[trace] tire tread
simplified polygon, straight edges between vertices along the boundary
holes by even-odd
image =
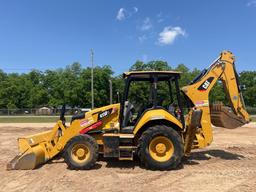
[[[148,128],[141,136],[138,141],[138,151],[137,149],[138,156],[142,164],[143,163],[147,169],[154,170],[164,170],[175,169],[180,163],[184,153],[184,149],[183,144],[181,137],[178,132],[173,129],[172,128],[165,125],[156,125]],[[174,157],[172,163],[169,163],[168,168],[165,164],[164,166],[160,163],[153,160],[150,160],[149,156],[146,152],[146,146],[149,140],[158,135],[169,136],[170,134],[173,135],[176,140],[174,146],[175,150],[176,148],[179,149],[174,151]]]
[[[68,141],[65,147],[63,157],[64,157],[64,161],[67,165],[69,169],[76,170],[87,170],[92,168],[95,164],[98,158],[98,145],[95,140],[94,138],[89,135],[77,135]],[[70,148],[74,143],[78,143],[82,141],[85,142],[87,142],[92,146],[93,150],[91,151],[92,155],[92,158],[89,163],[83,166],[76,166],[75,163],[74,165],[70,159],[69,152]]]

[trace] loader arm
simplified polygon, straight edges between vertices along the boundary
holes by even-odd
[[[73,116],[70,126],[65,126],[65,118],[63,112],[60,119],[53,128],[54,129],[31,135],[19,138],[18,137],[19,154],[10,161],[7,165],[7,170],[24,169],[34,169],[40,165],[55,157],[58,153],[65,151],[66,144],[73,138],[78,135],[87,133],[91,131],[95,131],[102,132],[112,128],[118,128],[118,120],[119,116],[120,104],[114,104],[95,109],[84,114],[77,116],[76,118]],[[98,145],[102,145],[102,136],[100,133],[95,139]]]
[[[229,117],[236,118],[244,124],[250,120],[249,114],[247,113],[243,102],[243,98],[239,88],[238,80],[238,76],[236,72],[234,63],[235,59],[232,53],[228,51],[223,51],[217,59],[211,64],[209,68],[205,70],[188,85],[181,89],[191,102],[193,106],[197,108],[202,110],[201,126],[200,130],[196,135],[196,139],[195,148],[202,148],[208,145],[212,142],[212,129],[211,125],[212,121],[211,118],[211,114],[209,102],[209,94],[212,89],[219,79],[222,81],[227,96],[230,102],[230,105],[234,112],[233,116],[230,114],[225,114]],[[231,126],[236,127],[234,124]],[[231,123],[233,122],[231,118]],[[223,120],[227,120],[227,118]],[[187,122],[188,124],[191,122]]]

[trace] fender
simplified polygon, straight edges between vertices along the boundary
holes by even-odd
[[[141,117],[139,121],[135,127],[133,131],[133,134],[136,135],[136,134],[143,126],[144,125],[150,121],[157,120],[162,120],[160,119],[166,120],[176,125],[181,129],[183,129],[182,126],[181,122],[175,117],[174,116],[163,109],[155,109],[148,111]]]

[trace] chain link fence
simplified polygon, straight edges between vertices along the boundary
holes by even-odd
[[[256,115],[256,107],[247,107],[246,109],[248,113],[252,115]]]
[[[53,108],[43,107],[41,108],[31,108],[13,109],[0,109],[0,116],[43,116],[41,115],[48,116],[56,116],[60,115],[61,111],[61,108]],[[67,108],[65,114],[67,115],[71,115],[82,112],[86,112],[92,110],[89,108]],[[246,109],[250,115],[256,115],[256,107],[247,107]]]
[[[0,109],[0,116],[44,116],[56,116],[60,115],[61,111],[61,108],[53,108],[43,107],[41,108],[31,108],[13,109]],[[90,111],[90,109],[88,108],[67,108],[65,114],[68,115],[72,115],[77,113]]]

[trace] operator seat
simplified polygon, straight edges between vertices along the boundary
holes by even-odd
[[[128,124],[131,120],[133,114],[134,108],[133,104],[128,101],[126,101],[125,103],[124,114],[123,112],[124,116],[124,119],[122,125],[123,128],[121,129],[121,133],[132,133],[133,131],[134,126],[128,126]]]

